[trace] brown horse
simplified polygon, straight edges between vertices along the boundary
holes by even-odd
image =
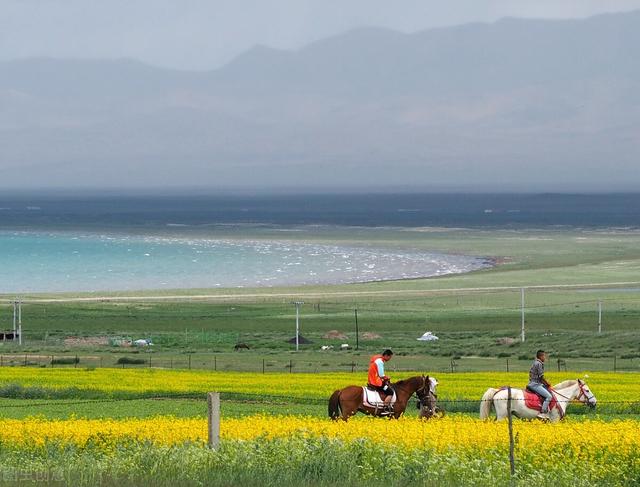
[[[422,375],[413,377],[393,383],[392,386],[396,393],[396,401],[393,408],[393,413],[383,413],[382,409],[370,407],[363,404],[363,388],[359,386],[348,386],[342,389],[336,391],[330,396],[328,409],[329,417],[335,420],[342,418],[345,422],[350,417],[360,411],[366,414],[377,416],[390,416],[396,418],[400,417],[404,412],[411,396],[415,393],[421,404],[427,403],[430,399],[430,392],[435,398],[435,388],[437,381],[432,377]]]

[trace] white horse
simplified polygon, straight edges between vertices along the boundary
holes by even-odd
[[[548,414],[550,421],[557,421],[563,417],[570,401],[577,400],[590,407],[595,408],[596,404],[596,398],[584,381],[579,379],[563,381],[552,388],[561,412],[555,406]],[[493,388],[489,388],[483,395],[480,406],[480,419],[488,419],[493,404],[496,412],[496,420],[501,420],[507,417],[508,412],[507,407],[508,392],[506,388],[497,389]],[[512,398],[511,403],[511,413],[516,417],[529,419],[538,417],[540,411],[526,407],[524,393],[521,389],[511,388],[511,394]]]

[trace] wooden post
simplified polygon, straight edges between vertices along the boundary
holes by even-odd
[[[262,373],[265,374],[265,359],[262,359]]]
[[[77,365],[79,361],[78,355],[76,353],[74,364],[74,368],[77,368]]]
[[[218,449],[220,438],[220,396],[218,392],[209,392],[207,396],[208,408],[208,444],[211,449]]]
[[[508,374],[509,370],[509,360],[507,357],[506,362],[506,371]]]
[[[214,355],[214,371],[217,371],[217,356]]]
[[[507,410],[508,418],[508,423],[509,437],[510,443],[509,450],[510,470],[511,476],[515,475],[515,470],[514,447],[514,443],[512,423],[511,404],[512,397],[511,392],[511,388],[512,387],[508,386]]]
[[[188,367],[190,371],[191,369],[191,354],[189,354],[188,357]]]
[[[617,365],[616,361],[617,357],[614,355],[613,369],[615,373],[617,370]]]

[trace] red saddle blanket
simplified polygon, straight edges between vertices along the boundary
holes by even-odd
[[[543,399],[538,395],[525,389],[524,392],[525,401],[525,405],[529,408],[541,411],[542,407]],[[552,399],[549,405],[549,409],[550,411],[558,406],[557,398],[552,388],[550,390],[552,393]]]

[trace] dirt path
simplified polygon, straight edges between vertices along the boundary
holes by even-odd
[[[156,301],[234,301],[258,299],[289,298],[299,299],[303,298],[314,299],[338,297],[364,297],[371,296],[379,297],[404,295],[419,296],[448,293],[499,291],[515,291],[521,289],[521,286],[493,286],[489,287],[449,288],[427,290],[423,289],[414,289],[369,291],[303,292],[270,293],[272,292],[244,294],[210,294],[188,295],[170,295],[150,296],[142,295],[120,296],[110,296],[106,295],[85,297],[22,298],[22,303],[59,303],[90,302],[133,302]],[[640,286],[640,281],[630,281],[628,282],[614,282],[544,285],[523,286],[527,289],[550,290],[557,289],[583,289],[626,286]],[[14,300],[4,298],[0,302],[10,303]]]

